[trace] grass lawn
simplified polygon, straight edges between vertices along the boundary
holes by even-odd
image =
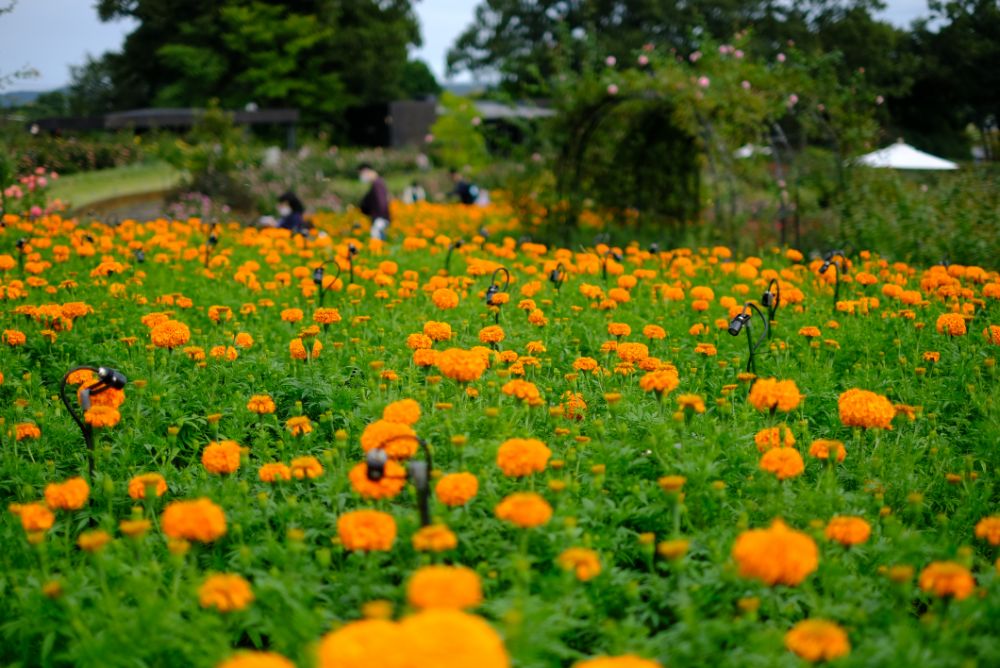
[[[51,186],[51,196],[62,200],[72,209],[78,209],[105,200],[150,192],[166,190],[177,185],[182,177],[182,173],[166,163],[156,162],[152,163],[75,174],[60,178]]]

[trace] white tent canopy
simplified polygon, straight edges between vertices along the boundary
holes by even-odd
[[[959,168],[957,164],[918,150],[900,140],[891,146],[863,155],[856,159],[857,164],[878,168],[883,168],[917,170],[955,170]]]

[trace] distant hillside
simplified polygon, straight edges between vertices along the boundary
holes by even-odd
[[[0,107],[14,107],[23,106],[34,102],[39,96],[48,92],[65,92],[69,87],[65,87],[51,91],[10,91],[0,93]]]

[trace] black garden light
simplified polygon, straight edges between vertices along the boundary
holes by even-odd
[[[136,262],[141,264],[145,262],[145,252],[141,249],[137,249],[134,251],[134,255]]]
[[[464,244],[464,240],[460,239],[456,239],[449,244],[445,259],[444,267],[445,275],[450,275],[450,264],[453,251],[461,248]]]
[[[93,427],[85,421],[84,415],[92,406],[91,398],[110,389],[122,390],[128,382],[126,376],[118,370],[108,367],[96,367],[83,365],[72,368],[64,375],[60,388],[60,397],[67,410],[82,432],[88,452],[88,470],[92,480],[94,471],[94,454]],[[66,389],[70,375],[83,370],[93,371],[97,377],[97,383],[78,391],[79,403],[83,413],[79,415],[75,412],[66,395]]]
[[[18,251],[18,268],[19,274],[23,276],[23,272],[24,258],[26,253],[25,248],[27,245],[27,239],[22,237],[18,239],[16,243],[16,247]]]
[[[423,451],[425,459],[421,460],[412,460],[408,463],[406,468],[408,480],[413,483],[417,491],[417,498],[422,527],[429,526],[431,522],[429,485],[432,472],[432,458],[430,449],[425,440],[414,435],[400,435],[390,439],[377,448],[368,451],[366,458],[366,476],[369,481],[380,482],[385,476],[385,471],[389,458],[385,448],[391,443],[397,440],[408,439],[415,439],[419,449]]]
[[[354,276],[353,263],[353,259],[359,252],[358,247],[353,242],[349,242],[347,250],[347,257],[349,272],[349,284],[353,284]]]
[[[771,279],[766,291],[762,294],[761,304],[768,309],[768,320],[773,322],[777,310],[780,304],[780,285],[777,279]]]
[[[319,294],[319,307],[322,308],[325,295],[327,290],[324,286],[325,274],[325,267],[330,261],[322,263],[313,270],[313,282],[316,286]],[[331,285],[334,285],[338,279],[342,270],[339,263],[335,263],[337,270]]]
[[[738,336],[741,331],[746,331],[749,355],[746,371],[756,375],[755,355],[756,351],[765,339],[769,337],[770,331],[769,321],[757,305],[752,302],[746,302],[741,312],[733,318],[728,327],[728,333],[732,336]],[[755,344],[752,337],[752,321],[753,313],[757,314],[764,323],[764,331]]]
[[[486,291],[485,302],[487,306],[495,308],[495,322],[497,325],[499,321],[500,309],[503,304],[494,302],[494,296],[500,292],[507,292],[510,284],[511,278],[510,274],[506,267],[500,266],[492,273],[490,284]],[[505,277],[505,283],[502,289],[497,282],[497,274],[502,272]]]
[[[622,254],[616,250],[610,249],[604,253],[602,265],[602,278],[606,283],[608,276],[607,267],[609,259],[613,259],[617,262],[622,262]]]
[[[205,248],[204,267],[208,267],[212,251],[217,246],[219,239],[217,233],[216,234],[217,225],[213,225],[210,229],[210,232],[205,244]]]
[[[482,239],[481,244],[481,249],[485,248],[485,245],[489,237],[489,232],[485,226],[481,226],[478,231],[478,236]]]
[[[566,278],[566,269],[563,263],[559,262],[555,268],[550,273],[548,279],[553,285],[558,294]]]
[[[836,304],[839,300],[839,288],[840,276],[846,266],[847,258],[842,250],[830,250],[823,257],[824,261],[819,272],[821,276],[833,265],[835,273],[834,308],[836,308]]]

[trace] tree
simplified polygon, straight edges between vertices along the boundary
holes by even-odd
[[[426,63],[421,60],[411,60],[405,65],[403,80],[403,93],[407,98],[416,99],[436,95],[441,92],[441,87]]]
[[[307,122],[332,122],[335,114],[348,107],[385,102],[403,94],[409,45],[420,45],[419,29],[409,0],[216,0],[99,0],[97,7],[102,21],[129,18],[138,21],[138,27],[127,36],[121,53],[108,55],[80,70],[79,83],[96,71],[110,76],[113,83],[112,104],[119,109],[154,105],[203,106],[209,98],[218,98],[222,107],[237,108],[252,102],[262,106],[287,106],[299,108]]]

